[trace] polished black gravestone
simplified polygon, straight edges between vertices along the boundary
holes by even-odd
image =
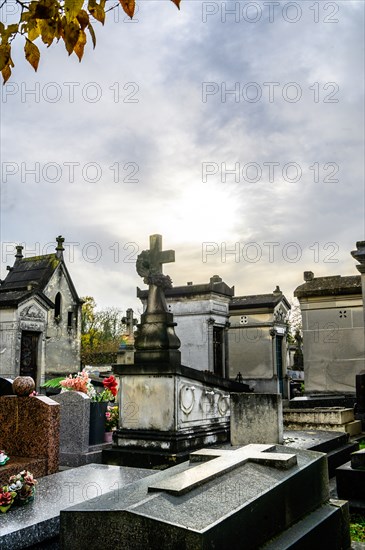
[[[357,420],[361,420],[362,424],[362,430],[365,431],[365,373],[356,375],[356,398],[355,413],[355,417]]]
[[[336,469],[336,475],[337,493],[339,498],[349,500],[350,508],[354,511],[365,513],[365,448],[356,452],[352,453],[350,461]]]
[[[59,548],[58,540],[60,520],[60,510],[75,504],[79,504],[90,498],[98,499],[114,490],[114,498],[116,498],[123,487],[153,473],[151,470],[111,466],[96,464],[90,464],[78,468],[66,470],[62,472],[39,478],[34,501],[26,506],[13,507],[5,514],[0,514],[0,550],[17,550],[25,548]],[[95,547],[91,544],[89,550]]]
[[[231,450],[213,448],[192,452],[190,461],[152,475],[126,487],[117,496],[114,492],[70,508],[61,512],[60,542],[63,549],[81,550],[100,547],[130,550],[162,549],[171,550],[204,550],[209,549],[254,550],[265,546],[268,550],[276,548],[298,550],[318,548],[318,541],[325,541],[326,546],[320,546],[332,550],[349,549],[351,545],[349,533],[347,502],[329,501],[329,489],[326,458],[322,453],[291,449],[278,445],[250,445]]]
[[[14,393],[12,387],[13,380],[12,379],[4,378],[0,377],[0,396],[10,395],[14,395]]]

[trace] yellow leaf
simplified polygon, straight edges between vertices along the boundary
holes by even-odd
[[[135,8],[135,0],[119,0],[122,7],[126,14],[132,19],[134,14]]]
[[[182,0],[172,0],[172,2],[176,5],[179,10],[180,8],[180,1]]]
[[[1,72],[2,72],[3,80],[3,85],[5,84],[10,77],[11,75],[11,69],[9,64],[3,68]]]
[[[88,9],[91,15],[97,20],[103,24],[104,24],[105,18],[105,1],[101,0],[100,4],[97,4],[95,0],[89,0]]]
[[[78,57],[80,62],[83,56],[84,50],[85,45],[87,40],[86,37],[84,30],[80,30],[78,39],[76,45],[75,43],[74,51]]]
[[[70,56],[73,51],[76,44],[79,38],[79,35],[81,31],[78,25],[72,21],[71,22],[65,25],[63,31],[63,37],[65,44],[66,49]]]
[[[24,48],[25,54],[25,56],[27,60],[31,65],[34,69],[36,72],[38,67],[40,56],[40,52],[37,46],[29,40],[27,38],[26,41]]]
[[[10,54],[11,48],[9,44],[3,44],[1,45],[0,46],[0,71],[2,71],[8,64],[10,58]]]
[[[64,5],[65,15],[68,22],[72,21],[78,14],[82,8],[83,4],[83,0],[65,0]]]
[[[80,11],[77,16],[77,19],[79,23],[82,30],[84,30],[89,24],[89,16],[85,10],[80,10]]]
[[[30,20],[28,26],[28,38],[30,41],[34,41],[40,34],[40,29],[37,20]]]
[[[48,21],[41,19],[37,21],[39,22],[38,23],[43,43],[47,44],[49,47],[52,43],[55,35],[56,27],[54,22],[53,21],[51,26]]]
[[[95,48],[96,44],[96,38],[94,30],[91,24],[90,22],[87,27],[89,31],[92,39],[93,44],[93,48]]]

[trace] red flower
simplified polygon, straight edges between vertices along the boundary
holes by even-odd
[[[117,394],[117,384],[118,386],[116,379],[112,374],[110,377],[104,379],[103,382],[104,388],[109,390],[112,394],[115,397]]]
[[[0,487],[0,506],[7,506],[11,504],[14,499],[14,497],[12,493],[7,491],[3,491]]]

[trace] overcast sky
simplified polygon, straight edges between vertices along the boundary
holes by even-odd
[[[62,42],[41,50],[41,61],[37,74],[25,60],[21,39],[13,54],[13,76],[1,90],[2,138],[1,234],[2,246],[1,278],[6,277],[6,265],[13,264],[14,244],[23,243],[27,255],[53,252],[55,237],[61,233],[66,239],[66,262],[80,296],[93,295],[98,305],[140,309],[135,286],[145,287],[135,270],[136,254],[149,246],[149,234],[162,233],[164,249],[176,250],[176,262],[163,268],[176,285],[207,282],[213,274],[219,274],[239,295],[271,292],[278,284],[290,300],[295,288],[303,282],[303,270],[312,270],[317,276],[358,274],[350,252],[364,235],[364,0],[328,2],[213,2],[182,0],[180,12],[170,1],[139,1],[135,21],[131,23],[119,8],[108,14],[104,28],[96,21],[97,46],[93,52],[90,38],[81,64],[74,54],[69,58]],[[18,9],[15,4],[4,9]]]

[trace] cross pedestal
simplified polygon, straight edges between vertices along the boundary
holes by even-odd
[[[164,289],[171,286],[171,279],[164,275],[162,270],[163,264],[175,261],[175,252],[172,250],[162,251],[162,235],[150,235],[150,249],[142,252],[137,259],[136,269],[139,274],[149,286],[149,289],[146,312],[141,316],[141,320],[135,340],[136,351],[135,356],[135,364],[167,363],[181,365],[181,356],[179,351],[180,341],[173,330],[176,325],[173,321],[173,315],[167,311]]]

